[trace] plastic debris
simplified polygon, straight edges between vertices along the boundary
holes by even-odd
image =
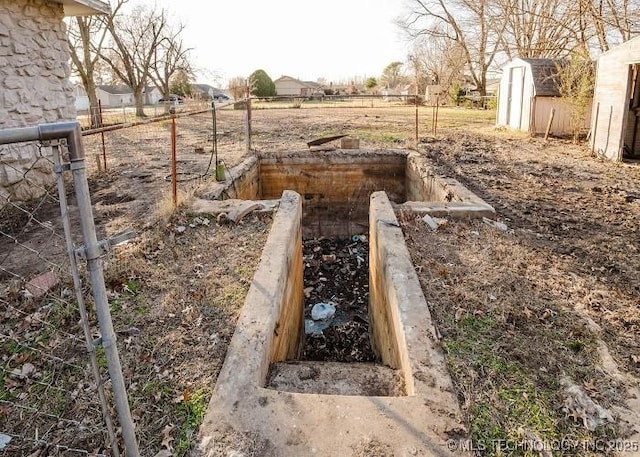
[[[433,217],[427,214],[422,219],[431,229],[435,231],[439,229],[439,228],[447,225],[447,219],[435,217]]]
[[[427,214],[422,219],[433,231],[437,230],[439,226],[437,223],[432,217]]]
[[[4,449],[10,442],[12,439],[12,437],[8,435],[1,433],[0,434],[0,450]]]
[[[311,319],[305,319],[305,333],[311,335],[322,335],[323,330],[324,330],[331,326],[332,322],[328,320],[323,320],[315,321]]]
[[[508,229],[507,225],[501,222],[495,221],[491,219],[484,217],[483,218],[483,222],[492,227],[497,229],[498,230],[503,231],[507,231]]]
[[[318,303],[313,306],[311,312],[311,316],[314,321],[320,320],[324,320],[329,319],[334,315],[336,310],[335,306],[329,303]]]

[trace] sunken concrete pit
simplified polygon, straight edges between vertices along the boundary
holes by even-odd
[[[447,440],[465,435],[461,415],[427,306],[391,204],[384,192],[373,192],[370,201],[370,308],[372,339],[384,366],[398,372],[403,384],[403,396],[330,395],[318,393],[295,393],[267,388],[266,383],[271,364],[297,359],[304,334],[303,324],[302,197],[294,191],[284,191],[262,257],[249,291],[201,429],[203,455],[219,455],[221,443],[218,437],[229,433],[249,437],[260,446],[259,455],[290,456],[350,456],[367,443],[376,441],[396,455],[463,455],[447,449]],[[361,367],[357,367],[348,383],[357,384],[362,373]],[[304,379],[313,361],[299,367],[300,379]],[[317,371],[325,370],[321,362]]]
[[[418,213],[425,213],[433,216],[464,217],[494,217],[494,209],[454,179],[437,175],[433,170],[430,159],[414,151],[398,150],[358,150],[304,151],[285,154],[259,154],[251,157],[230,170],[228,181],[216,184],[205,197],[206,201],[248,200],[264,202],[268,206],[273,205],[273,201],[279,199],[284,190],[294,190],[303,197],[303,226],[304,236],[340,237],[368,232],[368,200],[373,191],[385,191],[396,208],[406,208]],[[216,211],[215,203],[206,202],[203,207]]]
[[[240,455],[286,456],[340,456],[365,455],[373,449],[382,449],[386,455],[406,456],[470,455],[450,444],[465,439],[467,435],[437,335],[394,210],[403,208],[436,216],[463,217],[493,217],[494,210],[456,181],[433,174],[426,159],[414,153],[402,151],[363,151],[358,150],[253,157],[231,171],[233,181],[218,184],[209,197],[230,198],[223,201],[197,200],[193,209],[211,213],[225,211],[233,221],[250,209],[276,210],[272,226],[200,431],[202,456],[227,455],[235,450]],[[367,241],[368,279],[366,297],[368,338],[376,359],[353,363],[305,359],[301,357],[309,335],[305,327],[305,269],[309,264],[303,246],[308,237],[351,237]],[[349,244],[349,254],[356,255],[362,243]],[[240,439],[229,445],[228,436]]]

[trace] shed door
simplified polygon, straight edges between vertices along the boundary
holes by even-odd
[[[521,129],[524,93],[524,67],[513,67],[509,70],[507,116],[507,124],[512,128],[517,129]]]

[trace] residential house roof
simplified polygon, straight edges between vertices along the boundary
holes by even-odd
[[[132,94],[133,92],[132,88],[126,85],[98,85],[97,88],[103,91],[113,95],[117,95]],[[148,86],[145,88],[145,92],[149,92],[153,91],[156,87]]]
[[[134,93],[130,86],[123,85],[98,85],[97,88],[101,90],[110,94],[117,95],[129,94]]]
[[[198,92],[204,93],[205,94],[216,93],[221,92],[221,90],[216,88],[215,87],[208,84],[196,83],[192,84],[191,83],[192,90],[193,89]]]
[[[302,81],[296,78],[295,78],[288,76],[284,75],[274,81],[274,83],[275,83],[287,80],[295,82],[299,84],[303,87],[314,88],[320,88],[322,87],[319,83],[311,81]]]

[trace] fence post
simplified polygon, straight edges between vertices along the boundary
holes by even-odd
[[[248,96],[245,103],[246,107],[245,128],[245,147],[246,153],[251,153],[251,137],[252,133],[251,124],[252,123],[251,98],[252,97]]]
[[[415,149],[418,150],[419,144],[419,115],[418,96],[418,92],[416,88],[415,103]]]
[[[57,170],[70,170],[72,174],[84,243],[83,247],[75,250],[74,254],[86,257],[101,337],[91,345],[101,345],[104,349],[116,408],[128,457],[136,457],[140,456],[123,377],[116,341],[116,335],[114,330],[108,303],[101,255],[110,248],[112,239],[98,243],[92,212],[86,169],[84,148],[82,142],[82,134],[79,122],[63,122],[29,127],[0,130],[0,144],[34,141],[46,141],[66,139],[70,160],[68,164],[60,165]],[[64,191],[58,196],[63,199]]]
[[[82,291],[82,285],[77,266],[71,232],[71,227],[66,196],[66,192],[63,174],[64,170],[61,159],[59,141],[54,139],[51,144],[53,154],[54,170],[56,177],[58,192],[58,197],[61,213],[61,217],[70,265],[76,299],[77,300],[81,323],[90,360],[91,370],[97,385],[98,394],[102,410],[103,419],[107,428],[111,449],[114,457],[120,457],[113,425],[109,412],[105,395],[103,382],[97,360],[89,323],[88,313],[86,308]]]
[[[107,170],[106,151],[105,140],[104,131],[101,131],[102,150],[103,154],[103,162],[105,172]],[[100,128],[104,127],[103,120],[103,113],[102,108],[101,101],[99,98],[98,102],[99,114],[99,126]]]
[[[68,135],[70,162],[84,243],[83,253],[86,258],[95,304],[97,317],[101,335],[100,342],[104,349],[117,412],[128,457],[140,457],[135,433],[135,429],[131,415],[116,342],[117,338],[114,330],[107,297],[102,262],[103,247],[98,243],[94,222],[85,165],[84,148],[82,144],[80,126],[76,121],[74,131]]]
[[[172,190],[172,194],[173,204],[174,208],[177,208],[177,161],[176,144],[177,140],[175,107],[171,106],[170,109],[172,122],[171,127],[171,168]]]

